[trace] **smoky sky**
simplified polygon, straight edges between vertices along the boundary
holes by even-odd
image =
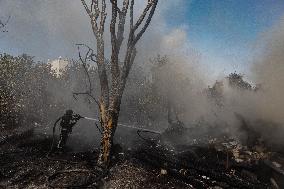
[[[9,15],[11,18],[8,27],[8,32],[3,36],[2,34],[1,47],[3,49],[9,53],[16,54],[27,53],[34,56],[45,59],[51,58],[55,58],[59,56],[68,57],[74,57],[75,51],[74,47],[76,43],[85,43],[93,39],[88,20],[82,7],[80,1],[66,1],[42,0],[44,1],[30,0],[23,1],[15,0],[2,0],[0,4],[1,10],[1,17],[4,18]]]
[[[62,57],[75,58],[77,57],[77,50],[75,44],[80,43],[87,44],[92,47],[95,47],[95,39],[91,29],[90,21],[80,1],[78,0],[0,0],[0,18],[5,19],[6,17],[11,16],[10,22],[7,27],[8,33],[1,34],[0,48],[2,53],[18,54],[27,53],[41,60],[52,59],[62,56]],[[182,4],[186,1],[180,0],[174,2],[167,0],[160,3],[150,27],[139,44],[141,48],[141,54],[145,55],[146,51],[159,53],[160,45],[162,36],[170,32],[172,28],[168,27],[164,19],[165,13],[169,8],[174,6],[177,14],[183,11],[183,7]],[[135,11],[137,16],[145,5],[147,1],[136,1],[136,6]],[[107,52],[109,48],[109,24],[107,20],[105,32],[106,50]],[[156,43],[153,43],[153,39],[156,39]]]

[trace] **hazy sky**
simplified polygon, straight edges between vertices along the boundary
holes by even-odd
[[[236,70],[242,72],[246,70],[254,54],[256,42],[262,33],[266,32],[269,28],[279,21],[284,12],[284,0],[160,0],[156,17],[163,21],[160,27],[155,24],[150,25],[152,32],[156,26],[156,30],[161,30],[164,36],[173,29],[178,28],[185,31],[186,41],[190,47],[197,50],[201,56],[201,63],[209,66],[217,72],[227,72]],[[0,53],[6,52],[13,54],[27,53],[40,59],[53,59],[59,56],[68,57],[77,57],[75,43],[93,43],[94,41],[91,31],[89,21],[79,0],[0,0],[0,18],[4,19],[11,14],[11,19],[8,27],[9,33],[0,34]],[[151,40],[146,40],[143,46],[151,46]],[[141,4],[142,0],[136,1]],[[184,34],[177,32],[176,35]]]

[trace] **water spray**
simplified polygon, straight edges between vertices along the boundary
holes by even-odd
[[[121,127],[129,128],[134,129],[145,132],[149,132],[157,134],[161,134],[161,132],[152,130],[146,129],[141,128],[132,126],[130,125],[122,124],[118,123],[117,125]],[[97,119],[88,117],[82,117],[85,119],[97,122],[101,122]]]
[[[85,119],[94,121],[99,122],[99,120],[94,118],[84,117],[83,118]]]

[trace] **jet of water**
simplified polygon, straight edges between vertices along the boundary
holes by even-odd
[[[118,123],[117,125],[123,127],[135,129],[142,131],[155,133],[160,134],[162,133],[157,131],[147,129],[143,129],[143,128],[136,127],[129,125],[122,124]],[[91,120],[92,121],[99,122],[99,120],[94,118],[84,117],[84,119]]]

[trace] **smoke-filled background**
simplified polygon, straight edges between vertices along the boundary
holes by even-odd
[[[273,15],[280,15],[283,6],[280,1],[275,1],[271,7],[266,7],[264,1],[258,4],[256,12],[260,15],[247,23],[244,16],[237,20],[225,20],[231,17],[229,10],[217,11],[226,5],[219,3],[201,3],[200,7],[196,6],[196,1],[179,0],[175,1],[167,0],[160,0],[159,5],[151,24],[142,39],[138,44],[138,52],[124,95],[122,104],[120,122],[139,127],[146,127],[161,131],[168,127],[168,103],[172,104],[179,118],[188,127],[202,127],[199,134],[201,135],[213,128],[220,136],[225,132],[241,138],[246,137],[246,129],[242,128],[244,119],[249,128],[259,131],[263,136],[267,140],[283,144],[281,137],[284,133],[284,117],[283,85],[284,79],[283,72],[284,28],[283,17],[277,18]],[[54,0],[45,1],[27,0],[0,0],[1,18],[11,15],[10,21],[7,27],[8,33],[1,34],[0,43],[1,53],[8,53],[14,55],[25,53],[35,56],[35,60],[46,62],[60,56],[70,59],[78,59],[78,54],[75,44],[83,43],[95,48],[95,39],[92,33],[90,22],[80,1]],[[90,117],[98,117],[98,111],[95,103],[83,97],[78,97],[74,100],[73,92],[84,91],[87,86],[84,72],[81,68],[73,67],[66,72],[66,78],[60,81],[46,83],[46,93],[52,97],[52,102],[61,104],[57,112],[47,111],[43,112],[47,118],[43,123],[45,132],[50,132],[53,122],[64,109],[71,109],[80,114]],[[93,143],[95,138],[99,136],[94,124],[84,120],[74,130],[74,137],[79,140],[85,140],[89,143]],[[243,79],[248,81],[250,88],[234,87],[227,76],[234,71],[241,74],[246,74]],[[237,37],[247,30],[248,34],[255,23],[256,28],[262,21],[266,23],[265,16],[275,21],[270,23],[247,42],[246,37]],[[107,59],[110,52],[109,20],[107,20],[105,37]],[[99,96],[99,88],[96,74],[94,69],[92,79],[95,89],[95,95]],[[139,15],[146,2],[142,1],[136,1],[135,15]],[[193,8],[200,9],[199,13],[192,11],[193,17],[184,18]],[[267,15],[259,14],[264,6],[267,10]],[[201,11],[207,11],[212,10],[207,14],[199,15]],[[198,23],[192,18],[201,16]],[[210,35],[214,31],[220,33],[215,36]],[[239,24],[243,26],[243,31],[239,31]],[[224,38],[224,42],[218,42],[219,38]],[[249,2],[246,8],[253,4]],[[199,39],[201,44],[196,45]],[[216,80],[221,81],[219,86]],[[208,27],[203,28],[202,23]]]

